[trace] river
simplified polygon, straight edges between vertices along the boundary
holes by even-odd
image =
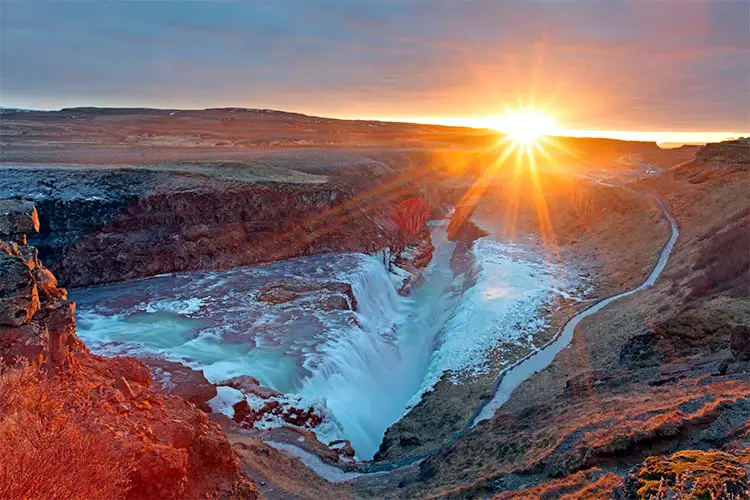
[[[424,272],[425,281],[408,297],[399,297],[390,274],[379,257],[355,253],[319,255],[226,271],[184,273],[71,291],[71,296],[78,304],[78,333],[94,352],[109,355],[155,356],[183,362],[202,371],[212,383],[238,375],[250,375],[276,390],[299,396],[326,409],[329,424],[318,430],[321,441],[343,437],[351,441],[360,459],[370,459],[377,449],[387,428],[398,419],[448,370],[455,374],[487,370],[487,352],[501,341],[531,345],[533,334],[546,324],[539,311],[560,295],[570,294],[577,284],[567,278],[560,265],[547,262],[528,246],[514,245],[489,237],[481,238],[472,245],[472,279],[454,272],[450,263],[456,247],[446,236],[445,222],[433,223],[431,234],[436,253]],[[279,304],[258,301],[260,289],[289,279],[324,284],[334,282],[351,284],[358,310],[323,309],[317,303],[338,292],[326,292]]]

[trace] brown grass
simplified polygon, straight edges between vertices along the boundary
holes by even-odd
[[[615,488],[621,484],[621,479],[613,473],[603,473],[599,468],[595,468],[576,473],[564,478],[548,481],[534,487],[520,490],[507,491],[494,497],[493,500],[575,500],[611,498]]]
[[[621,457],[626,465],[658,450],[660,446],[678,442],[696,428],[710,424],[741,400],[746,400],[750,395],[750,386],[743,380],[726,380],[701,385],[699,391],[692,382],[683,386],[651,388],[646,392],[629,392],[625,395],[599,396],[579,402],[569,402],[538,414],[500,414],[479,433],[469,435],[476,438],[457,442],[450,454],[428,460],[423,467],[423,472],[431,468],[432,474],[423,476],[423,481],[433,483],[427,488],[429,498],[474,498],[478,494],[492,491],[491,480],[504,474],[543,474],[549,477],[564,476],[593,467],[607,465]]]
[[[61,500],[75,498],[116,500],[124,497],[128,484],[128,463],[122,451],[117,448],[112,437],[99,432],[89,432],[85,425],[86,419],[95,414],[93,406],[80,408],[77,412],[64,411],[64,398],[54,382],[38,371],[25,366],[17,369],[0,368],[0,490],[0,498]]]
[[[649,457],[635,474],[634,480],[638,498],[651,499],[681,498],[698,500],[731,499],[749,498],[750,492],[750,481],[745,467],[750,463],[750,452],[732,454],[721,452],[707,452],[695,450],[688,450],[677,453],[669,458]]]

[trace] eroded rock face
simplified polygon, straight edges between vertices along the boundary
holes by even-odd
[[[744,138],[732,141],[726,141],[718,143],[710,143],[698,150],[695,161],[699,165],[705,165],[716,168],[728,169],[727,170],[736,168],[744,170],[750,169],[750,139]]]
[[[0,325],[13,326],[17,327],[27,323],[40,308],[39,298],[37,288],[31,272],[32,270],[19,251],[17,245],[4,242],[0,246],[0,282],[2,286],[0,290]]]
[[[266,185],[233,181],[222,175],[201,176],[133,169],[92,169],[66,172],[12,172],[0,185],[0,190],[13,196],[36,196],[39,216],[36,220],[41,232],[31,239],[51,269],[65,286],[86,286],[166,273],[210,269],[224,269],[328,252],[354,252],[373,253],[385,247],[399,252],[423,226],[431,209],[415,187],[406,181],[390,186],[387,179],[351,180],[308,184],[291,182]],[[378,195],[361,196],[374,189]],[[235,172],[230,167],[219,171]]]
[[[34,204],[30,201],[10,199],[0,199],[0,236],[8,237],[12,238],[16,235],[24,235],[39,232],[40,224],[38,214]]]
[[[210,421],[205,413],[181,397],[163,394],[150,389],[151,377],[145,365],[132,358],[108,358],[92,355],[75,333],[75,304],[67,299],[65,290],[58,287],[55,277],[41,264],[33,247],[0,240],[0,385],[0,408],[4,408],[3,423],[11,426],[23,441],[26,428],[54,449],[53,455],[90,462],[92,457],[76,455],[78,447],[87,446],[85,436],[100,444],[91,448],[90,453],[101,453],[107,464],[120,470],[123,482],[105,486],[123,498],[244,498],[253,499],[259,496],[254,484],[241,472],[238,458],[218,425]],[[20,451],[16,443],[0,440],[0,452],[6,463],[38,468],[50,460],[49,456]],[[73,463],[51,471],[62,476],[51,480],[85,485],[98,483],[97,467],[78,467]],[[12,486],[18,497],[43,498],[49,493],[37,480],[27,484],[20,477]],[[19,240],[16,230],[36,227],[32,219],[27,216],[3,227],[1,237]],[[198,386],[191,385],[198,377],[183,366],[182,376],[194,375],[184,395],[201,401],[206,398]],[[14,422],[14,415],[22,415],[23,422]],[[61,424],[67,434],[60,434]]]
[[[36,257],[36,251],[31,247],[0,241],[0,356],[6,363],[19,362],[23,359],[38,366],[46,365],[57,369],[70,367],[72,360],[72,352],[78,349],[84,349],[75,332],[75,304],[67,300],[65,290],[58,288],[55,279]]]

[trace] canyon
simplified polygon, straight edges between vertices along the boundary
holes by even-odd
[[[85,480],[67,493],[102,498],[480,498],[646,498],[657,489],[698,487],[742,496],[748,491],[750,392],[749,204],[750,142],[743,140],[663,151],[653,143],[563,138],[531,169],[497,164],[508,144],[494,131],[377,122],[336,120],[265,110],[221,109],[199,111],[78,108],[52,112],[3,111],[0,193],[1,270],[0,403],[6,435],[3,451],[18,472],[43,459],[19,422],[30,417],[54,456],[66,456],[59,440],[89,434],[72,465]],[[515,368],[564,336],[566,344],[510,385]],[[699,470],[678,463],[734,470],[704,482]],[[101,450],[101,460],[83,465],[92,449]],[[601,307],[594,304],[630,290],[637,290]],[[51,395],[45,405],[34,401],[35,392]]]

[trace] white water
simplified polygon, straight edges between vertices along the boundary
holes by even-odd
[[[280,451],[296,457],[314,472],[325,480],[335,483],[339,483],[355,479],[364,475],[366,473],[356,472],[347,472],[337,467],[328,464],[322,461],[318,456],[299,447],[291,444],[267,440],[266,443]],[[377,472],[375,473],[368,473],[369,476],[381,474],[386,472]]]
[[[424,273],[426,281],[408,298],[400,297],[381,259],[361,254],[329,254],[228,271],[190,273],[73,291],[72,296],[78,303],[79,334],[94,351],[105,354],[151,355],[181,361],[204,372],[213,383],[241,374],[254,376],[264,384],[325,409],[326,425],[316,430],[321,441],[344,437],[350,440],[360,458],[372,458],[386,430],[448,371],[457,374],[484,369],[488,351],[501,340],[529,345],[532,333],[544,324],[536,312],[555,295],[567,295],[560,268],[533,261],[522,249],[482,238],[473,245],[477,281],[467,284],[463,275],[455,276],[450,266],[456,243],[448,241],[443,223],[433,227],[434,256]],[[315,294],[282,305],[255,301],[257,290],[270,283],[301,278],[310,281],[350,283],[357,302],[357,312],[336,310],[327,311],[315,306]]]
[[[393,327],[402,303],[391,282],[384,266],[375,258],[370,257],[353,272],[341,278],[351,283],[358,307],[357,317],[362,328],[353,328],[326,342],[319,348],[319,353],[306,359],[305,367],[313,374],[303,380],[300,394],[311,397],[324,397],[327,405],[340,422],[346,437],[350,440],[360,456],[371,458],[379,444],[381,423],[387,416],[391,402],[390,394],[398,389],[398,372],[404,360],[393,335]]]
[[[501,243],[486,236],[475,241],[472,251],[478,270],[475,284],[461,293],[459,302],[443,325],[438,339],[439,343],[433,355],[424,386],[427,390],[448,370],[456,377],[467,372],[477,373],[488,369],[486,355],[501,342],[509,342],[527,346],[531,344],[534,334],[547,325],[545,319],[538,313],[541,308],[549,304],[559,295],[566,295],[565,289],[568,282],[561,267],[545,262],[534,262],[529,259],[526,251],[517,246]]]
[[[670,255],[679,235],[677,224],[662,202],[661,207],[664,215],[669,221],[671,229],[671,235],[663,248],[653,269],[644,282],[638,287],[600,301],[570,319],[556,339],[541,350],[519,362],[504,374],[492,400],[485,406],[475,420],[474,425],[479,422],[491,418],[500,407],[507,401],[514,390],[525,380],[550,365],[560,351],[568,346],[572,340],[576,328],[583,319],[600,311],[608,305],[617,300],[648,288],[652,287],[666,266]]]

